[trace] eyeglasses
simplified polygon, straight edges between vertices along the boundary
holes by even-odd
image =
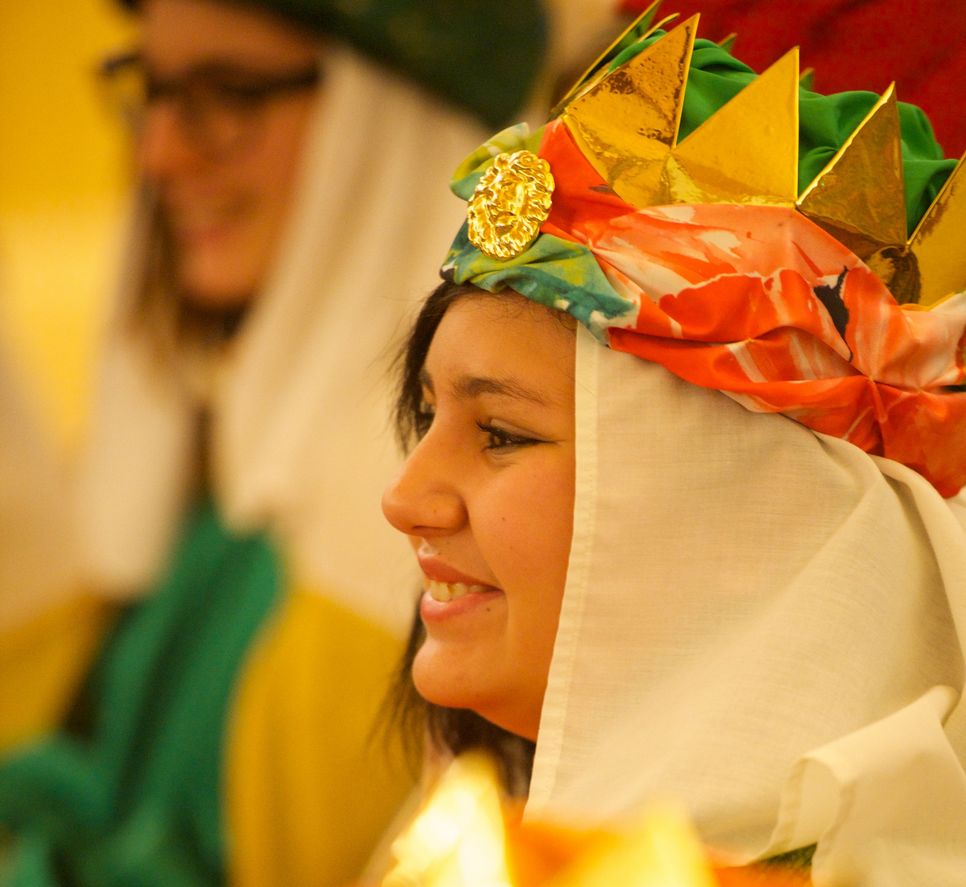
[[[268,73],[221,63],[207,63],[196,66],[177,77],[161,78],[151,73],[138,53],[126,53],[106,59],[99,67],[99,76],[122,118],[135,134],[141,131],[147,113],[152,105],[167,101],[174,103],[184,134],[196,150],[213,159],[221,159],[241,149],[255,136],[266,104],[279,97],[312,89],[321,81],[321,74],[317,66],[275,73]]]

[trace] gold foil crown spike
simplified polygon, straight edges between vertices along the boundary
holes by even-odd
[[[570,88],[556,104],[550,112],[549,118],[554,119],[578,96],[589,90],[593,84],[603,78],[607,72],[607,67],[621,52],[677,18],[678,14],[674,13],[655,23],[656,16],[662,0],[655,0],[587,67]]]
[[[793,204],[797,193],[798,105],[798,57],[795,49],[757,78],[681,143],[677,140],[694,41],[699,19],[696,14],[612,72],[571,102],[561,116],[588,160],[621,198],[638,207],[676,203],[739,202]]]
[[[936,304],[946,296],[966,288],[966,249],[964,245],[966,230],[966,154],[964,154],[925,216],[921,219],[908,242],[908,251],[915,257],[919,284],[915,300],[926,307]]]
[[[669,153],[676,141],[698,17],[694,16],[675,28],[661,39],[614,70],[569,104],[562,114],[563,120],[586,158],[620,197],[637,207],[664,203],[662,181]]]
[[[799,210],[838,239],[863,260],[882,279],[899,302],[933,305],[949,294],[966,288],[966,251],[962,247],[966,221],[966,196],[962,159],[910,237],[906,238],[906,212],[901,147],[901,131],[895,92],[891,85],[821,173],[806,187],[798,201]]]

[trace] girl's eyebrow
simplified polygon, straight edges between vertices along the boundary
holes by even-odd
[[[475,398],[485,394],[501,396],[529,402],[544,406],[548,404],[546,398],[538,392],[521,384],[512,378],[481,377],[466,375],[456,379],[453,385],[454,392],[457,396],[468,399]]]
[[[471,399],[487,394],[501,396],[529,402],[542,406],[549,405],[545,396],[511,378],[500,378],[481,376],[464,375],[457,378],[451,387],[456,396],[463,399]],[[431,393],[435,393],[433,381],[429,373],[424,368],[419,375],[421,385]]]

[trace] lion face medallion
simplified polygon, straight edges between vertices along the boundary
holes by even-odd
[[[469,241],[488,257],[497,260],[508,260],[524,252],[538,236],[540,227],[549,214],[554,183],[549,164],[530,151],[520,150],[511,153],[502,153],[495,158],[493,164],[485,171],[470,200],[467,215]]]

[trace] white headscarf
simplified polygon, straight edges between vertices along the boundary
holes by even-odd
[[[402,628],[411,613],[400,583],[410,584],[411,558],[403,540],[386,525],[379,508],[381,491],[396,469],[398,459],[390,428],[390,387],[386,374],[395,342],[415,304],[438,282],[435,271],[463,209],[444,187],[458,161],[482,139],[475,122],[350,51],[333,47],[325,57],[326,80],[306,142],[295,204],[277,264],[215,382],[210,398],[213,490],[223,517],[238,531],[267,527],[280,539],[298,578],[327,589],[345,604],[387,626]],[[163,563],[192,482],[200,405],[179,381],[162,378],[145,343],[131,335],[126,323],[141,275],[139,252],[151,234],[134,228],[135,253],[125,278],[118,316],[107,344],[96,411],[80,485],[80,528],[88,574],[93,585],[119,595],[142,592]]]
[[[624,816],[657,798],[684,801],[705,842],[741,861],[818,843],[813,872],[815,885],[960,885],[966,875],[966,707],[962,703],[966,625],[966,528],[962,501],[944,501],[921,476],[897,463],[868,455],[850,444],[815,433],[782,416],[751,414],[721,393],[691,386],[656,365],[602,347],[581,327],[577,345],[577,478],[574,535],[567,584],[540,727],[528,815],[598,820]]]

